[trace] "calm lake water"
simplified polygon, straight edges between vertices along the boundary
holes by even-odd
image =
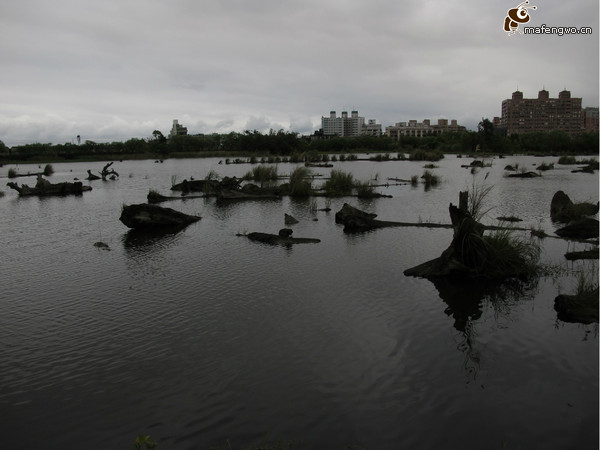
[[[171,179],[204,178],[213,169],[221,176],[243,176],[253,166],[218,164],[219,159],[114,162],[119,180],[89,182],[94,189],[77,198],[21,198],[6,186],[0,202],[2,244],[0,282],[0,439],[5,449],[130,449],[137,434],[149,434],[158,441],[160,450],[206,449],[215,446],[237,449],[269,440],[299,441],[316,449],[445,449],[598,449],[599,373],[598,326],[559,322],[553,307],[555,295],[575,292],[576,276],[562,275],[539,279],[518,291],[485,292],[463,285],[442,296],[431,281],[404,276],[402,271],[440,255],[452,239],[451,229],[390,228],[354,235],[345,235],[333,216],[345,202],[378,215],[381,220],[449,222],[448,207],[474,180],[470,170],[459,167],[473,160],[448,156],[433,170],[443,181],[432,190],[406,185],[377,188],[392,197],[365,201],[354,198],[316,199],[317,208],[332,207],[332,212],[312,212],[312,200],[249,201],[217,205],[214,199],[177,200],[162,204],[203,218],[177,234],[145,237],[130,231],[118,220],[123,204],[143,203],[150,188],[170,196]],[[505,178],[506,164],[529,168],[558,159],[517,156],[494,160],[474,177],[494,186],[487,202],[494,208],[483,222],[497,223],[496,217],[511,215],[524,219],[517,226],[540,228],[551,234],[557,227],[549,218],[551,196],[560,188],[576,201],[598,201],[599,174],[570,173],[574,167],[559,165],[535,179]],[[378,162],[335,162],[336,166],[359,180],[386,183],[388,177],[407,179],[423,173],[423,163],[403,161]],[[293,236],[319,238],[321,243],[287,247],[258,244],[235,234],[256,231],[275,233],[284,226],[284,212],[297,217]],[[548,237],[542,241],[542,260],[575,273],[597,274],[598,262],[566,262],[563,253],[587,246]],[[105,163],[55,163],[51,182],[85,179],[87,169],[99,172]],[[290,174],[296,164],[278,164],[279,175]],[[19,165],[19,173],[39,170],[37,166]],[[110,245],[110,252],[93,246],[98,240]],[[312,172],[327,177],[331,169],[319,168]],[[18,178],[19,183],[35,184],[35,178]]]

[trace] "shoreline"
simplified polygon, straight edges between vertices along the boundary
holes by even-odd
[[[232,158],[252,158],[256,159],[267,158],[289,158],[291,155],[283,155],[263,154],[223,151],[215,152],[189,152],[174,153],[167,156],[154,153],[129,153],[125,154],[113,153],[79,155],[69,158],[65,158],[58,155],[49,155],[45,157],[37,157],[21,159],[17,158],[6,158],[0,157],[0,167],[22,164],[39,164],[93,162],[134,160],[147,160],[164,161],[170,159]],[[494,153],[490,152],[484,153],[478,153],[444,152],[443,155],[451,155],[468,158],[487,158],[494,157],[503,158],[516,156],[549,157],[558,157],[567,155],[580,156],[598,156],[593,154],[551,153]],[[390,154],[390,151],[368,151],[331,152],[319,152],[318,155],[381,154]],[[396,161],[402,161],[397,158],[389,158],[377,162]],[[397,153],[410,154],[410,152],[392,152]],[[252,163],[261,163],[261,161],[255,161]],[[306,162],[302,158],[299,162]],[[370,161],[372,159],[364,159]]]

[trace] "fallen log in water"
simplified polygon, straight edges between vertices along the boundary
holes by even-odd
[[[36,185],[33,187],[23,184],[19,187],[17,183],[12,182],[8,182],[7,186],[17,191],[20,196],[55,196],[76,195],[80,195],[84,192],[93,190],[90,186],[84,186],[80,181],[72,182],[63,182],[53,184],[46,180],[38,173]]]
[[[581,251],[567,252],[564,257],[568,260],[599,259],[599,249],[597,248],[595,249],[585,250]]]
[[[246,236],[250,240],[273,245],[287,245],[307,243],[317,243],[321,242],[320,239],[310,238],[297,238],[291,237],[292,230],[288,228],[284,228],[279,231],[279,235],[259,232],[252,232],[248,234],[238,234],[238,236]]]
[[[566,226],[559,229],[554,232],[559,236],[565,238],[571,238],[588,239],[596,237],[599,237],[599,221],[591,218],[583,218],[581,219],[572,221]]]
[[[197,195],[187,196],[183,194],[179,196],[165,196],[153,190],[150,190],[147,196],[148,203],[154,204],[172,200],[182,200],[198,198],[205,198],[207,195]]]

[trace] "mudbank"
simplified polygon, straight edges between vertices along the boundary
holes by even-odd
[[[184,227],[201,219],[199,216],[191,216],[172,209],[150,204],[139,204],[135,205],[124,206],[119,220],[125,225],[130,228],[137,229],[144,229],[160,227]]]
[[[38,175],[35,187],[30,187],[25,184],[18,186],[17,183],[11,182],[7,183],[7,186],[17,191],[20,196],[55,196],[76,195],[80,195],[84,192],[93,190],[90,186],[85,186],[80,182],[64,182],[53,184]]]

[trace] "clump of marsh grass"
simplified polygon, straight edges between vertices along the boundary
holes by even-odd
[[[336,169],[331,170],[330,178],[324,183],[323,187],[327,195],[345,195],[351,193],[354,186],[354,179],[352,174]]]
[[[18,174],[15,168],[9,168],[8,171],[8,178],[16,178]]]
[[[54,172],[53,166],[50,164],[46,164],[42,173],[43,173],[44,176],[49,176],[53,174]]]
[[[592,266],[580,272],[577,277],[577,283],[574,295],[561,294],[555,298],[554,309],[557,311],[559,319],[570,322],[577,322],[586,324],[598,322],[599,318],[599,307],[598,298],[599,294],[598,273],[597,265],[593,264]]]
[[[542,239],[548,237],[548,234],[544,231],[542,227],[542,226],[540,221],[537,226],[538,227],[531,227],[530,232],[531,235],[540,239]]]
[[[244,176],[244,179],[260,182],[261,186],[266,182],[277,180],[278,175],[278,171],[276,166],[259,165],[255,167]]]
[[[309,169],[305,167],[300,166],[295,169],[290,175],[289,190],[289,195],[295,197],[304,197],[312,195],[312,188],[310,178],[311,173]]]
[[[357,197],[362,198],[370,198],[374,196],[375,196],[375,190],[373,186],[368,182],[360,182],[356,184]]]
[[[541,171],[545,171],[549,170],[554,169],[554,163],[550,163],[542,162],[537,168],[537,170]]]
[[[217,180],[221,177],[219,175],[215,170],[211,169],[207,174],[204,179],[210,181]]]
[[[512,274],[523,276],[534,276],[538,274],[539,270],[538,264],[541,251],[540,245],[534,241],[526,239],[509,230],[498,230],[483,238],[487,249],[488,257],[485,264],[486,270]]]
[[[498,230],[488,235],[483,235],[466,229],[458,231],[462,238],[458,244],[461,262],[471,269],[478,276],[490,279],[499,279],[515,277],[525,279],[531,276],[539,275],[542,270],[539,261],[541,250],[539,243],[531,239],[525,239],[516,234],[511,230]]]
[[[421,149],[411,151],[408,159],[412,161],[432,161],[430,162],[438,161],[444,158],[444,154],[440,150],[436,150],[428,151]]]
[[[419,181],[419,176],[417,175],[412,175],[410,181],[412,186],[417,186]]]
[[[577,164],[577,161],[575,157],[574,156],[566,155],[562,155],[558,160],[558,164],[567,165],[572,165]]]
[[[468,189],[468,200],[467,209],[472,218],[476,221],[480,221],[495,207],[487,207],[487,198],[492,190],[494,185],[490,185],[476,181],[474,176],[471,186]]]
[[[429,170],[425,170],[421,177],[424,181],[426,189],[427,188],[435,186],[439,184],[440,180],[439,176],[435,174]]]
[[[595,296],[596,304],[597,306],[598,296],[599,283],[598,276],[598,270],[594,270],[589,272],[583,271],[579,272],[577,279],[576,295],[580,296],[594,294]],[[595,265],[595,269],[598,267]]]

